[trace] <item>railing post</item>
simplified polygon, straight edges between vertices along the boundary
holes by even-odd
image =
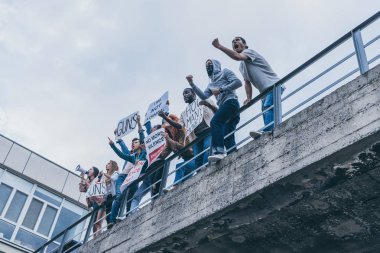
[[[59,248],[57,253],[62,253],[63,251],[64,246],[66,237],[68,233],[68,230],[66,230],[63,235],[63,237]]]
[[[354,45],[360,72],[362,74],[366,73],[369,69],[368,62],[361,34],[361,32],[359,29],[351,32],[352,34]]]
[[[168,174],[170,165],[170,161],[166,160],[165,160],[164,164],[163,173],[162,177],[159,191],[159,195],[157,196],[161,196],[163,192],[164,187],[165,189]]]
[[[94,223],[94,221],[96,218],[98,212],[97,211],[93,211],[92,216],[91,214],[90,220],[88,226],[86,230],[86,232],[83,242],[83,244],[87,242],[89,238],[90,233]]]
[[[276,127],[281,124],[282,120],[282,105],[281,100],[282,86],[280,85],[275,85],[273,91],[273,103],[274,109],[273,107],[274,115],[274,127]]]

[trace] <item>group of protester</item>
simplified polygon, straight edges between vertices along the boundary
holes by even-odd
[[[190,86],[183,90],[183,98],[185,103],[190,104],[194,102],[197,96],[201,99],[199,103],[203,111],[203,121],[187,137],[183,120],[175,115],[161,111],[158,115],[162,118],[162,124],[153,126],[149,120],[145,125],[144,130],[140,120],[140,116],[137,116],[138,129],[139,137],[132,140],[130,151],[121,138],[115,142],[120,146],[120,150],[109,137],[109,145],[119,157],[125,160],[124,164],[120,173],[117,163],[111,160],[106,166],[106,172],[100,173],[96,167],[92,167],[87,173],[87,178],[82,174],[82,180],[80,186],[80,191],[86,191],[93,182],[103,180],[107,187],[107,193],[105,197],[88,198],[88,206],[94,208],[103,204],[96,220],[101,220],[107,214],[108,229],[115,224],[121,204],[123,203],[122,192],[128,189],[126,212],[137,210],[143,195],[149,190],[153,198],[158,195],[164,166],[148,166],[148,162],[144,162],[141,170],[140,177],[148,174],[143,180],[141,184],[129,184],[126,189],[120,189],[128,174],[139,162],[147,160],[147,153],[144,146],[145,133],[149,134],[160,129],[164,129],[163,136],[166,142],[165,148],[160,154],[157,161],[162,163],[170,153],[178,151],[197,138],[202,137],[200,141],[180,154],[184,161],[177,164],[173,188],[191,176],[196,169],[210,162],[217,162],[230,153],[236,151],[236,146],[234,132],[240,119],[239,112],[240,105],[235,90],[242,86],[241,82],[232,71],[226,68],[222,69],[219,61],[210,58],[206,62],[206,69],[210,82],[203,91],[195,82],[192,75],[185,76]],[[252,100],[252,84],[261,93],[278,81],[278,77],[264,58],[254,50],[248,48],[246,41],[241,37],[235,37],[232,41],[232,50],[220,44],[218,39],[213,40],[212,45],[234,60],[240,61],[239,69],[244,79],[247,98],[244,102],[245,105]],[[250,135],[255,139],[264,132],[270,132],[273,128],[273,108],[269,109],[273,104],[273,92],[269,92],[262,100],[262,108],[265,127],[262,132],[251,130]],[[100,223],[95,223],[94,228],[95,234],[100,228]],[[213,95],[217,102],[216,104],[209,99]],[[211,135],[204,134],[209,128],[211,131]],[[207,150],[210,146],[212,154]]]

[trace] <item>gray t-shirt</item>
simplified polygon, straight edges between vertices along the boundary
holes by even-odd
[[[244,61],[240,62],[239,69],[244,79],[249,81],[258,89],[261,94],[264,90],[272,85],[280,79],[278,77],[266,60],[259,54],[255,51],[251,49],[246,49],[242,52],[247,55],[248,59]]]

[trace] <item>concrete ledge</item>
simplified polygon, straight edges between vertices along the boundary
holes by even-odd
[[[370,143],[380,140],[380,66],[377,66],[364,75],[357,78],[286,121],[270,135],[265,135],[256,141],[252,141],[216,165],[203,171],[174,190],[144,208],[139,212],[130,216],[111,230],[106,232],[98,238],[81,247],[80,252],[134,252],[142,250],[180,231],[191,230],[195,225],[222,213],[245,199],[250,198],[264,188],[301,170],[306,170],[332,162],[337,163],[347,161],[347,157],[359,152]],[[279,203],[279,209],[284,203]],[[262,218],[267,214],[261,213]]]

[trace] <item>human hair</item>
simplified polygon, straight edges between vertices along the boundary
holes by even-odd
[[[234,38],[239,38],[243,43],[245,46],[245,48],[248,48],[248,46],[245,39],[243,37],[237,36]]]
[[[188,87],[186,88],[182,91],[189,90],[190,90],[192,94],[195,94],[195,92],[192,88]]]
[[[99,169],[96,167],[94,166],[92,167],[93,171],[93,175],[94,179],[99,175]]]
[[[141,141],[140,140],[140,139],[136,137],[132,139],[132,143],[133,142],[137,140]]]
[[[113,173],[119,170],[119,168],[117,162],[116,162],[112,160],[110,160],[111,167],[109,171],[106,173],[110,176],[112,176]],[[111,182],[111,179],[110,178],[106,178],[105,181],[107,184]]]

